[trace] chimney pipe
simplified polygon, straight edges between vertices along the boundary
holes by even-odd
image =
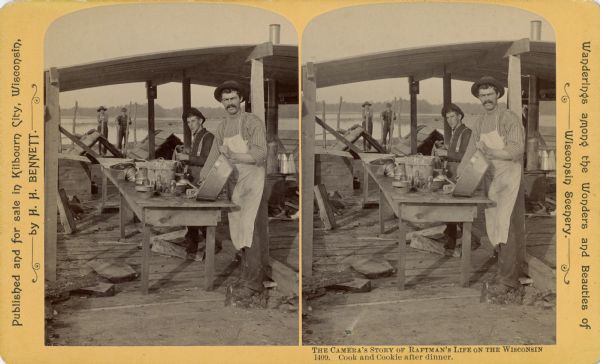
[[[537,20],[535,20],[530,22],[530,40],[535,41],[540,41],[541,39],[541,21]]]
[[[270,24],[269,27],[269,40],[272,44],[276,45],[280,44],[280,24]]]

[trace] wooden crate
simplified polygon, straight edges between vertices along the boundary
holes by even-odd
[[[64,189],[69,198],[75,195],[81,200],[89,200],[91,197],[91,180],[90,171],[84,162],[75,161],[73,160],[59,159],[58,163],[59,175],[59,187]],[[87,164],[88,167],[91,165]]]
[[[328,192],[332,192],[336,191],[342,194],[353,194],[353,169],[351,160],[347,158],[338,156],[321,154],[317,154],[315,157],[315,185],[320,184],[324,184]]]

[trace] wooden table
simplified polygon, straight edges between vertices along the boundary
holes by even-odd
[[[438,192],[410,192],[405,188],[397,188],[392,186],[393,178],[384,176],[376,173],[374,167],[365,163],[365,169],[377,184],[380,191],[379,198],[379,209],[380,229],[381,233],[385,232],[384,219],[384,204],[389,204],[398,220],[399,228],[399,251],[397,268],[398,272],[398,289],[403,290],[405,285],[406,233],[405,221],[418,222],[463,222],[461,268],[461,284],[468,287],[471,268],[471,232],[472,222],[477,215],[477,205],[482,204],[486,205],[493,202],[484,196],[462,197],[456,197]]]
[[[215,238],[216,225],[221,221],[221,211],[237,207],[236,205],[227,200],[209,201],[198,201],[184,197],[168,196],[158,196],[147,198],[135,191],[135,183],[119,179],[120,172],[110,168],[110,163],[101,162],[103,174],[117,187],[120,195],[120,237],[125,238],[125,209],[129,209],[139,218],[143,225],[142,265],[141,278],[143,294],[147,294],[149,286],[149,269],[151,226],[161,227],[176,226],[207,226],[205,269],[205,290],[213,289],[214,276]]]

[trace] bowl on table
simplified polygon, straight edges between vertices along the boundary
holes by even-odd
[[[394,187],[401,188],[408,188],[410,185],[411,184],[407,181],[394,180],[392,183],[393,188]]]

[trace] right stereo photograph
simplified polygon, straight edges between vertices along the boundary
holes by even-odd
[[[423,3],[355,6],[326,13],[312,20],[302,34],[302,189],[303,345],[551,345],[556,343],[556,170],[556,48],[554,31],[545,19],[528,11],[496,5]],[[428,354],[428,359],[444,360],[442,351]]]

